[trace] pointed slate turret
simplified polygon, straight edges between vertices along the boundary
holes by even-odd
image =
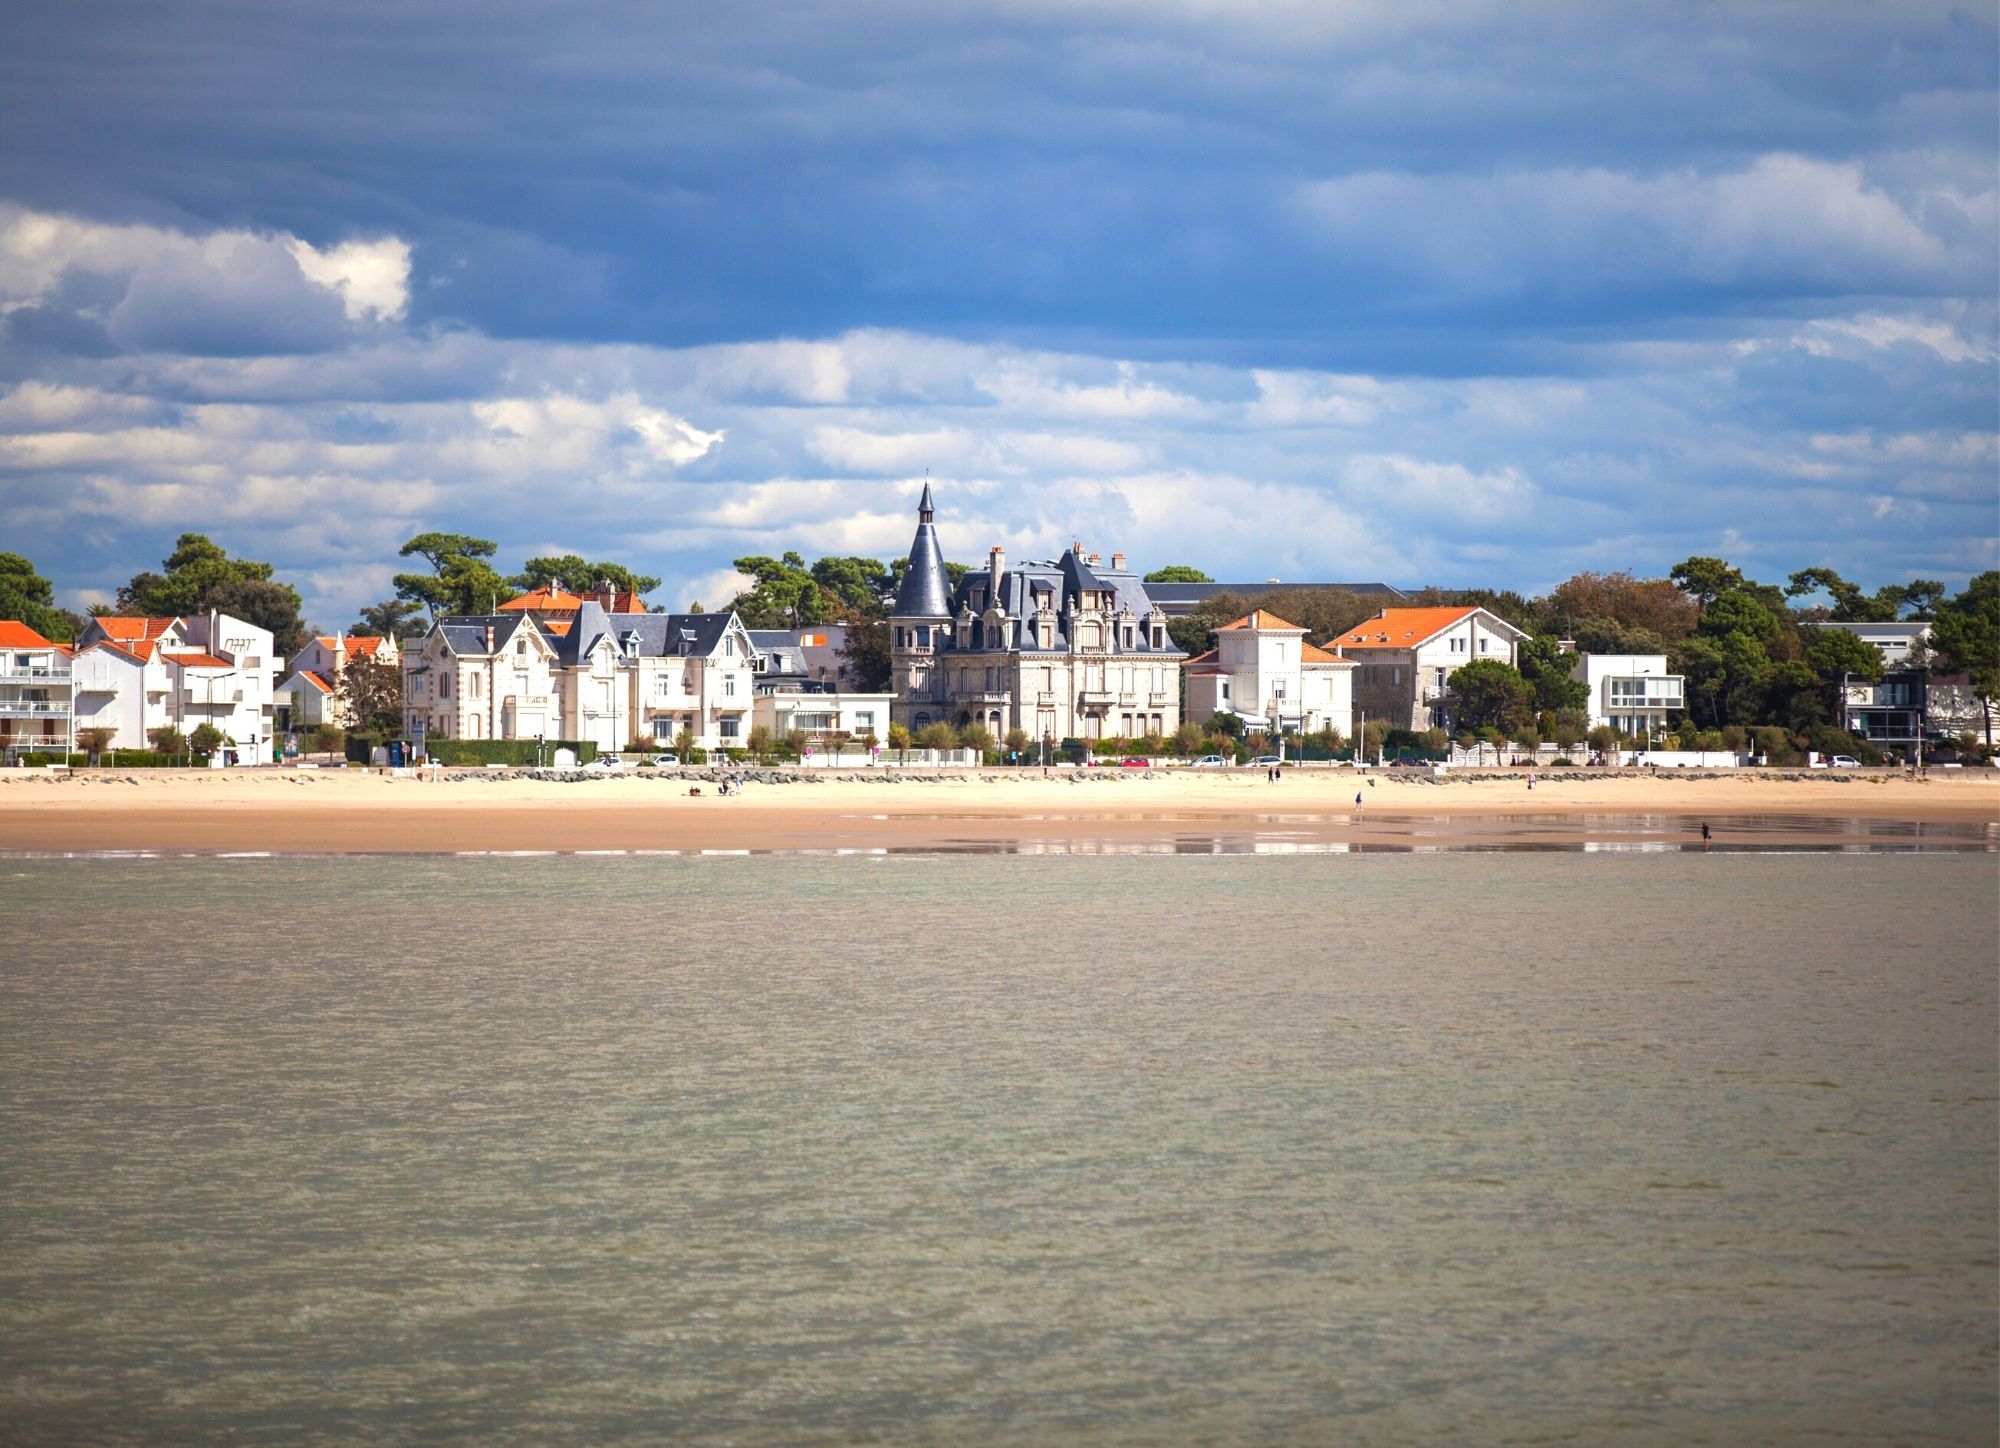
[[[894,610],[894,617],[948,618],[950,613],[948,580],[934,525],[934,508],[930,487],[926,482],[919,506],[919,522],[905,572],[897,593]]]

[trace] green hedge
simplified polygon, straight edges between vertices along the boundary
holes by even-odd
[[[448,766],[479,766],[491,764],[531,767],[537,763],[537,743],[532,740],[491,740],[429,739],[426,746],[428,756],[432,762]],[[591,763],[600,752],[594,743],[570,741],[544,741],[540,747],[542,763],[551,762],[557,750],[566,748],[574,752],[579,764]]]
[[[100,767],[108,769],[136,769],[182,767],[181,756],[164,755],[151,750],[105,750],[100,758]],[[23,763],[30,766],[40,766],[64,762],[65,756],[55,753],[32,753],[21,756]],[[83,753],[67,755],[67,763],[74,767],[89,767],[89,756]]]

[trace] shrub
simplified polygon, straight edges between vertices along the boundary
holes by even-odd
[[[531,767],[537,763],[537,743],[533,740],[489,740],[429,739],[427,743],[427,755],[433,762],[448,766],[480,766],[491,764]],[[575,753],[579,764],[593,762],[599,751],[594,742],[544,741],[540,747],[543,762],[552,761],[557,749],[569,749]]]
[[[328,754],[342,751],[346,737],[346,731],[336,724],[322,723],[312,730],[309,739],[312,752]]]
[[[187,743],[190,749],[196,753],[205,757],[211,756],[226,744],[227,738],[220,729],[210,723],[204,722],[189,734]]]
[[[948,750],[957,747],[958,741],[957,731],[947,724],[940,721],[922,726],[913,737],[916,747],[931,750]]]
[[[967,725],[959,731],[959,740],[964,747],[978,751],[983,755],[992,750],[995,741],[991,731],[983,724],[973,723]]]
[[[186,737],[176,728],[170,725],[164,725],[148,731],[148,737],[157,752],[166,755],[181,755],[186,752],[187,744]]]

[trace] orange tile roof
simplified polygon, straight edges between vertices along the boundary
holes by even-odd
[[[125,641],[157,639],[174,627],[180,620],[169,617],[120,616],[108,615],[94,619],[107,638]]]
[[[330,651],[339,651],[340,646],[344,644],[346,653],[353,655],[373,656],[381,646],[382,640],[381,636],[318,636],[316,640],[322,647]]]
[[[567,592],[558,587],[540,587],[499,604],[498,611],[578,612],[584,601],[582,597]]]
[[[1347,664],[1351,662],[1342,659],[1324,649],[1309,643],[1301,643],[1301,663],[1326,663]]]
[[[1200,665],[1217,662],[1219,650],[1211,649],[1201,654],[1184,659],[1181,666],[1185,668],[1190,668]]]
[[[1267,610],[1258,609],[1220,628],[1224,630],[1249,629],[1254,630],[1292,630],[1305,631],[1300,626],[1285,620]]]
[[[542,625],[548,632],[560,636],[568,636],[574,625],[572,620],[545,620]]]
[[[15,620],[0,620],[0,647],[35,649],[46,649],[54,647],[51,641],[21,621]]]
[[[151,662],[157,645],[152,641],[132,641],[110,639],[96,641],[79,652],[90,652],[101,648],[111,650],[139,662]]]
[[[1445,629],[1478,611],[1473,605],[1386,609],[1379,617],[1370,619],[1343,635],[1330,641],[1332,647],[1344,649],[1366,649],[1370,648],[1409,649],[1417,647]]]
[[[330,694],[334,692],[334,685],[321,675],[313,671],[303,671],[299,671],[299,676],[318,688],[321,692]]]
[[[234,668],[232,664],[225,660],[204,652],[163,653],[163,658],[183,668]]]

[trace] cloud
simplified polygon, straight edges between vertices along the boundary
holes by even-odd
[[[322,252],[301,239],[291,238],[287,246],[305,277],[315,284],[339,293],[348,319],[358,321],[371,317],[385,322],[401,319],[408,305],[411,250],[407,243],[392,237],[371,242],[349,241]]]

